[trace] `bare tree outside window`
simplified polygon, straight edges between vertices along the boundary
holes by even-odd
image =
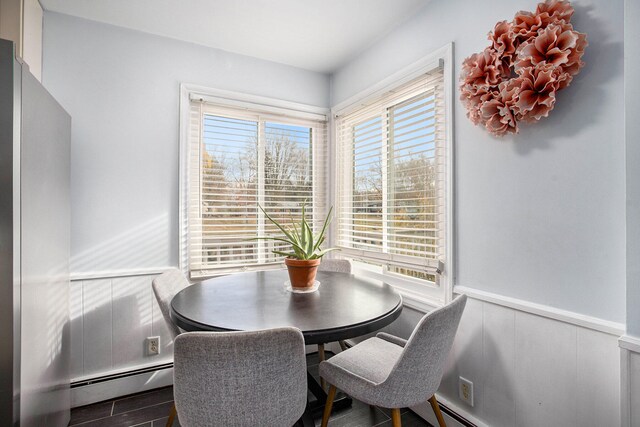
[[[435,99],[433,93],[424,93],[397,105],[387,108],[382,115],[375,115],[352,124],[348,132],[351,142],[345,155],[350,158],[353,169],[351,178],[349,236],[350,247],[357,249],[418,257],[438,258],[438,215],[442,212],[437,185],[438,181],[434,137],[436,126],[433,104]],[[435,281],[434,276],[418,271],[390,265],[388,270],[409,276]]]
[[[203,139],[201,161],[203,239],[206,245],[206,263],[217,263],[258,262],[258,242],[248,240],[257,234],[258,222],[263,220],[258,212],[257,205],[260,197],[264,198],[264,206],[280,223],[287,223],[291,217],[299,214],[302,203],[313,196],[312,143],[312,129],[307,127],[265,123],[264,142],[260,142],[257,122],[206,115],[205,120],[205,134]],[[279,243],[264,242],[271,245],[265,253],[264,262],[273,262],[280,258],[271,253],[271,249],[279,249]],[[263,226],[267,235],[275,235],[278,231],[271,223],[265,222]]]

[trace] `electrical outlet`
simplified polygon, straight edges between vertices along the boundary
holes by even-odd
[[[473,383],[470,381],[462,377],[459,377],[459,398],[466,403],[473,407],[474,406],[473,391]]]
[[[146,339],[147,355],[159,355],[160,353],[160,337],[158,336],[155,336],[151,337],[147,337]]]

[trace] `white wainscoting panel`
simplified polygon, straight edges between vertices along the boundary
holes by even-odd
[[[484,367],[482,371],[484,376],[482,391],[483,397],[482,416],[489,425],[515,425],[516,421],[515,402],[516,353],[515,332],[515,310],[492,304],[483,304],[483,324],[481,328],[483,332],[483,351],[482,356]]]
[[[112,279],[112,300],[113,322],[112,332],[113,350],[113,369],[123,368],[142,363],[146,355],[145,338],[153,336],[152,305],[153,294],[150,290],[149,276],[135,276]]]
[[[576,326],[558,322],[527,313],[517,312],[515,318],[516,365],[515,386],[516,414],[516,425],[533,426],[555,425],[576,426],[576,401],[577,369]]]
[[[82,325],[83,367],[83,376],[110,370],[113,366],[112,347],[113,318],[112,311],[111,279],[95,279],[82,282],[82,298],[83,304],[80,314],[83,318]]]
[[[166,322],[161,312],[160,308],[156,299],[152,291],[152,331],[154,336],[160,336],[160,362],[173,361],[173,339],[166,325]]]
[[[629,373],[628,377],[629,383],[629,397],[630,419],[630,426],[635,427],[640,426],[640,354],[629,350],[628,354],[629,360]]]
[[[612,379],[612,371],[620,378],[619,357],[619,349],[615,347],[617,343],[617,337],[588,329],[577,327],[577,348],[582,350],[577,352],[577,425],[582,426],[594,425],[599,426],[606,426],[615,421],[620,426],[620,382]],[[597,394],[601,395],[601,399],[594,399],[593,392],[585,393],[581,390],[588,390],[598,385]]]
[[[599,326],[594,318],[585,323],[580,317],[572,324],[570,316],[554,317],[552,308],[547,315],[538,304],[528,313],[525,302],[500,304],[500,296],[493,296],[489,302],[485,296],[469,299],[445,372],[438,396],[455,411],[477,424],[499,427],[537,427],[543,425],[595,427],[620,425],[620,354],[615,329],[606,322]],[[172,360],[172,342],[152,292],[151,283],[159,272],[139,272],[105,277],[84,276],[71,282],[72,322],[71,326],[72,378],[76,381],[168,362]],[[640,354],[629,351],[628,364],[631,426],[640,427]],[[117,388],[104,383],[90,394],[79,391],[73,395],[75,404],[84,404],[125,391],[132,393],[140,385],[133,380],[119,381]],[[406,306],[402,316],[387,329],[397,335],[408,337],[422,313]],[[474,383],[474,406],[470,407],[458,398],[458,379],[461,375]],[[154,335],[161,335],[161,356],[147,356],[143,340]],[[431,410],[426,403],[415,409],[422,414],[429,414]],[[169,379],[163,378],[158,384],[165,384]]]
[[[71,363],[72,381],[88,379],[150,365],[165,363],[172,360],[172,341],[152,291],[151,283],[158,273],[150,273],[130,272],[117,276],[107,275],[103,278],[90,277],[72,280],[71,285],[71,336],[72,358]],[[150,355],[146,353],[145,339],[150,336],[161,336],[161,348],[160,355]]]
[[[596,326],[592,318],[588,324],[579,319],[573,324],[567,316],[561,320],[553,318],[551,307],[549,314],[539,312],[542,308],[537,304],[530,312],[526,312],[526,302],[521,302],[518,308],[499,304],[499,295],[491,301],[469,298],[448,363],[438,395],[453,410],[476,424],[500,427],[536,427],[543,426],[586,427],[619,426],[621,421],[620,412],[620,355],[617,342],[618,336],[607,322]],[[474,407],[469,406],[458,397],[458,380],[460,375],[474,383]],[[634,364],[639,379],[635,384],[636,396],[640,396],[640,354]],[[420,414],[429,414],[430,409],[427,404],[414,408]],[[640,404],[631,405],[637,412]]]
[[[480,381],[475,379],[484,372],[482,364],[483,339],[482,322],[476,321],[482,318],[483,303],[480,301],[468,299],[464,314],[460,324],[452,352],[457,357],[453,358],[450,356],[446,370],[448,374],[443,379],[440,390],[447,389],[450,395],[457,394],[458,384],[458,378],[461,376],[467,379],[473,379],[474,385],[474,407],[466,406],[468,413],[476,415],[480,414],[484,397],[480,386]]]
[[[70,345],[71,349],[70,368],[70,376],[72,379],[81,377],[83,374],[84,356],[83,345],[83,324],[82,281],[71,281],[70,286]]]
[[[640,338],[632,335],[623,335],[619,340],[621,372],[621,382],[620,386],[621,400],[622,427],[640,427]]]

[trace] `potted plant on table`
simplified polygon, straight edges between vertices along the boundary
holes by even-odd
[[[271,222],[282,232],[284,236],[275,236],[257,237],[252,240],[272,240],[287,243],[292,247],[290,252],[275,250],[271,252],[286,257],[284,261],[287,267],[292,289],[308,289],[313,287],[317,270],[323,256],[329,252],[339,248],[320,249],[326,238],[326,232],[330,223],[333,207],[331,207],[324,221],[322,229],[315,235],[305,216],[305,206],[303,202],[300,222],[297,226],[294,220],[290,226],[282,225],[268,214],[262,206],[258,206],[267,218]]]

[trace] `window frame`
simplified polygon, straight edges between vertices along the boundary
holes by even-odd
[[[447,303],[452,300],[455,280],[455,232],[454,221],[455,215],[454,196],[454,132],[453,97],[454,90],[453,43],[449,43],[377,83],[332,107],[331,112],[331,127],[329,147],[330,159],[337,159],[339,130],[336,125],[336,118],[357,110],[361,106],[378,99],[386,93],[407,83],[439,66],[443,67],[445,107],[445,186],[445,226],[444,235],[446,243],[445,264],[439,279],[439,287],[431,286],[424,281],[407,277],[391,272],[378,272],[368,268],[355,265],[354,272],[371,278],[383,280],[393,286],[402,294],[407,305],[424,311]],[[338,174],[342,173],[333,160],[331,166],[330,200],[335,204],[338,196]],[[328,237],[333,247],[337,239],[337,231],[333,226]]]
[[[299,103],[255,95],[206,87],[192,84],[182,83],[180,87],[179,122],[179,238],[179,269],[190,278],[189,251],[188,197],[189,191],[189,169],[190,139],[189,130],[191,103],[192,99],[198,99],[214,104],[223,108],[242,109],[249,111],[253,115],[260,115],[265,118],[277,122],[284,118],[308,120],[326,122],[326,131],[324,152],[328,156],[330,143],[330,123],[329,119],[330,109]],[[207,277],[213,277],[235,271],[260,270],[272,268],[284,268],[280,265],[258,264],[256,266],[223,268]],[[330,194],[331,177],[325,171],[324,178],[326,187],[324,191],[327,206],[331,203]],[[328,157],[324,160],[329,161]]]

